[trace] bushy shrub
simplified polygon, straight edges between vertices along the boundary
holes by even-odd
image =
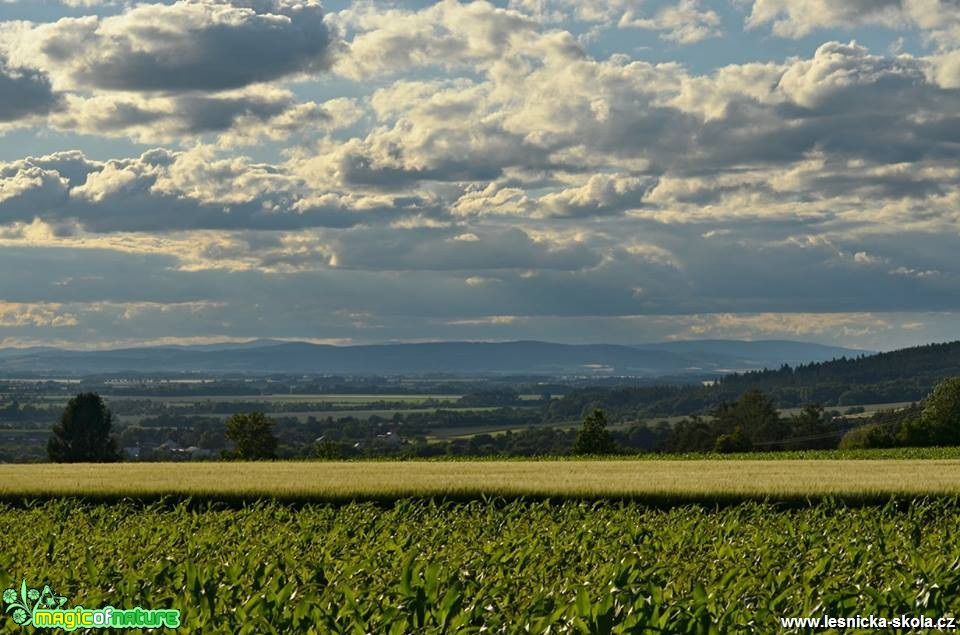
[[[839,450],[845,450],[875,448],[887,448],[897,446],[897,440],[891,434],[878,424],[872,423],[852,429],[843,436],[839,443]]]

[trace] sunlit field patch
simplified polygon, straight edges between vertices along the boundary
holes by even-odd
[[[749,460],[662,460],[323,462],[72,464],[0,465],[0,496],[8,500],[54,496],[84,496],[102,499],[180,497],[220,500],[256,500],[265,498],[309,502],[363,500],[388,500],[407,497],[466,499],[493,496],[516,498],[628,499],[651,502],[735,502],[741,500],[802,500],[831,497],[852,501],[875,501],[898,497],[960,495],[960,459],[866,459],[854,461],[835,459]]]

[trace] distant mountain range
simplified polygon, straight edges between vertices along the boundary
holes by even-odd
[[[782,340],[750,341],[718,340],[679,341],[631,346],[601,344],[573,345],[534,341],[494,342],[456,342],[339,346],[269,340],[255,340],[250,342],[189,346],[147,347],[97,351],[76,351],[44,347],[28,349],[0,349],[0,373],[9,377],[18,373],[62,375],[93,373],[165,373],[188,372],[234,373],[296,373],[382,375],[444,373],[462,375],[491,374],[590,375],[624,375],[654,377],[672,375],[717,375],[735,371],[762,369],[862,355],[869,351]]]

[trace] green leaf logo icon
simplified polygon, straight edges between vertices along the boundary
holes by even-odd
[[[63,608],[66,603],[67,598],[63,596],[57,596],[48,585],[44,586],[42,591],[32,588],[28,588],[24,579],[18,591],[12,588],[4,589],[2,598],[6,607],[4,612],[9,613],[16,624],[23,626],[28,626],[33,623],[34,614],[37,609],[56,609]]]

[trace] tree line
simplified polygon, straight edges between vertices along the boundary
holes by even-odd
[[[923,403],[898,411],[877,413],[866,423],[854,426],[848,418],[837,418],[819,405],[808,405],[794,415],[782,416],[773,398],[759,390],[747,390],[734,401],[722,402],[706,416],[690,416],[670,425],[663,422],[610,430],[606,411],[596,407],[584,416],[578,431],[557,430],[547,426],[532,426],[502,435],[478,434],[469,439],[429,444],[425,438],[396,443],[397,436],[377,444],[346,443],[322,436],[312,443],[306,454],[317,458],[334,459],[370,456],[505,455],[522,456],[567,454],[588,455],[646,452],[695,453],[769,452],[783,450],[912,446],[960,446],[960,376],[939,383]],[[113,427],[113,415],[97,393],[82,393],[70,400],[53,430],[46,449],[50,460],[57,462],[110,462],[122,459]],[[233,414],[225,423],[224,434],[231,447],[220,452],[221,459],[266,460],[278,458],[279,437],[275,433],[276,422],[259,411]]]

